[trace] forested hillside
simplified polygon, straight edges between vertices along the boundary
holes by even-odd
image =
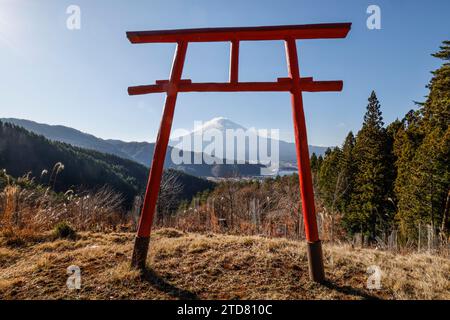
[[[343,223],[349,233],[360,232],[373,239],[385,232],[398,229],[405,242],[417,241],[420,233],[419,226],[427,225],[443,238],[448,231],[449,224],[450,180],[450,128],[450,41],[445,41],[434,57],[444,60],[443,66],[432,72],[433,76],[427,87],[430,91],[424,103],[417,103],[418,109],[409,111],[402,119],[384,126],[380,104],[374,91],[370,96],[362,127],[355,137],[351,131],[342,146],[327,151],[324,157],[312,157],[312,166],[319,198],[330,213],[342,215]]]
[[[117,192],[123,195],[126,203],[130,204],[135,196],[144,192],[148,173],[148,169],[144,166],[133,161],[91,150],[79,148],[63,143],[50,141],[43,137],[11,124],[0,122],[0,168],[5,169],[8,174],[17,177],[27,174],[35,178],[36,183],[47,185],[57,192],[64,192],[70,189],[77,191],[95,189],[107,185]],[[179,172],[176,179],[182,180],[180,198],[188,199],[198,192],[213,187],[211,182]]]

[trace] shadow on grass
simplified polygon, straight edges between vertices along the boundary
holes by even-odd
[[[161,291],[166,293],[172,297],[184,300],[197,300],[200,298],[196,294],[190,291],[179,288],[171,284],[166,280],[160,276],[153,270],[147,267],[143,272],[142,276],[144,280],[148,282],[156,288]]]
[[[363,290],[357,289],[350,286],[341,286],[333,282],[329,281],[325,281],[322,285],[330,289],[344,294],[351,295],[357,297],[363,298],[369,300],[381,300],[380,298],[374,295],[372,295]]]

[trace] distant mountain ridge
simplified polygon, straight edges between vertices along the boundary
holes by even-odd
[[[42,135],[50,140],[62,142],[83,148],[90,149],[119,156],[123,158],[130,158],[127,154],[123,153],[116,149],[114,145],[105,140],[98,138],[93,135],[68,127],[60,125],[51,125],[39,123],[29,120],[10,118],[2,118],[0,121],[10,123],[24,128],[34,133]]]
[[[34,133],[42,135],[48,139],[65,143],[82,148],[94,150],[104,153],[112,154],[122,158],[132,160],[149,167],[153,156],[154,147],[154,143],[144,142],[126,142],[121,140],[111,139],[106,140],[70,127],[59,125],[50,125],[36,122],[29,120],[13,118],[2,118],[1,121],[14,124],[22,127]],[[175,143],[172,140],[169,145],[165,160],[165,167],[177,169],[196,176],[216,176],[220,177],[238,174],[243,176],[247,175],[256,176],[260,174],[261,165],[251,163],[238,165],[236,164],[174,164],[171,158],[172,150],[177,151],[174,147]],[[279,142],[280,168],[296,168],[296,153],[295,144],[281,140]],[[237,130],[238,129],[246,130],[246,128],[224,117],[218,117],[203,123],[203,130],[216,129],[223,132],[227,129]],[[309,145],[309,151],[310,155],[314,152],[318,156],[324,154],[327,148]],[[181,151],[181,154],[188,152],[192,160],[196,154],[190,150]],[[195,129],[191,133],[195,133]]]
[[[110,154],[126,159],[132,160],[149,167],[153,156],[154,147],[154,143],[142,142],[127,142],[111,139],[105,140],[69,127],[58,125],[51,125],[39,123],[29,120],[10,118],[2,118],[0,121],[13,124],[24,128],[32,132],[43,136],[50,140],[55,141],[63,142],[74,146]],[[261,166],[256,164],[242,164],[238,165],[228,164],[181,164],[179,165],[172,162],[171,155],[173,148],[169,145],[165,160],[165,168],[171,168],[183,171],[189,174],[197,176],[216,176],[220,177],[233,175],[237,174],[242,175],[259,175]],[[191,159],[194,159],[194,153],[188,152]],[[185,152],[180,150],[181,155]]]

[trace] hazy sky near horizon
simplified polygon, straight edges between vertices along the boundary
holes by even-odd
[[[437,50],[443,40],[450,40],[450,1],[362,0],[339,1],[227,0],[218,1],[160,0],[139,1],[99,0],[0,0],[0,117],[16,117],[45,123],[66,125],[103,138],[112,138],[130,141],[155,141],[164,102],[164,93],[129,97],[127,93],[127,86],[153,83],[157,79],[168,79],[175,45],[171,44],[131,45],[125,35],[125,31],[187,28],[352,22],[352,29],[346,39],[332,40],[305,40],[297,42],[302,76],[312,76],[317,80],[344,80],[344,91],[337,93],[304,93],[309,143],[323,146],[340,145],[349,130],[359,131],[371,89],[377,91],[386,123],[401,117],[427,94],[426,85],[431,77],[430,71],[438,68],[441,62],[429,55]],[[282,139],[292,141],[292,123],[289,93],[190,93],[179,95],[173,128],[193,129],[194,121],[206,121],[218,116],[224,116],[246,127],[280,129]],[[283,42],[245,42],[241,44],[240,81],[273,81],[287,74]],[[198,81],[228,81],[229,44],[225,43],[189,44],[183,77]],[[367,7],[373,3],[381,8],[381,30],[369,30],[366,25]],[[81,8],[81,30],[70,30],[66,27],[67,7],[73,4]]]

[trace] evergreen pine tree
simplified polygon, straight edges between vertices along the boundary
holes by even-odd
[[[433,72],[433,77],[428,86],[430,92],[425,103],[421,103],[418,111],[410,111],[403,120],[402,127],[399,131],[396,139],[394,148],[397,161],[398,174],[395,183],[395,192],[398,199],[398,210],[397,219],[403,235],[409,237],[417,235],[417,223],[424,223],[432,225],[435,229],[439,227],[444,234],[448,229],[448,218],[450,179],[449,174],[450,170],[450,130],[448,125],[450,121],[450,62],[450,41],[444,41],[440,51],[432,56],[445,60],[444,64],[437,70]]]
[[[342,155],[341,149],[337,147],[332,149],[327,149],[323,162],[320,169],[319,176],[319,192],[321,200],[323,201],[326,208],[332,213],[336,212],[337,203],[345,189],[345,182],[340,171],[340,162]]]
[[[350,203],[351,198],[354,190],[354,185],[355,163],[354,154],[355,138],[351,130],[348,134],[342,147],[342,154],[340,162],[340,169],[345,180],[346,184],[346,189],[341,198],[339,202],[339,206],[340,210],[344,215],[348,210]]]
[[[377,232],[385,228],[386,182],[387,163],[386,146],[387,140],[379,102],[373,90],[368,100],[369,101],[362,128],[358,133],[353,153],[355,160],[356,167],[355,180],[355,189],[351,201],[351,214],[347,215],[346,220],[346,225],[351,232],[359,231],[366,234],[370,235],[372,239],[377,235]]]

